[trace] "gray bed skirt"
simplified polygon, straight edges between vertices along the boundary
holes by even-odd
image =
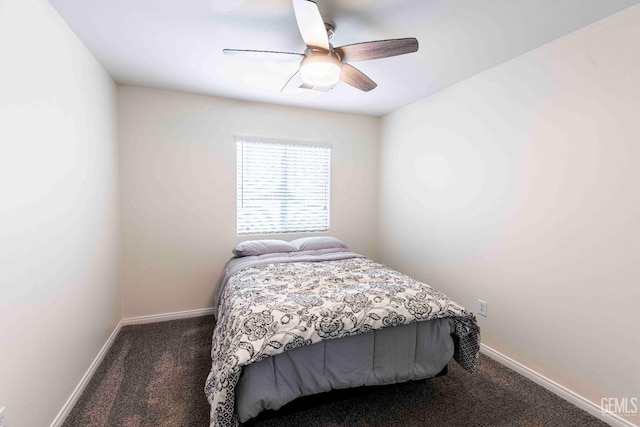
[[[236,409],[240,422],[244,423],[264,410],[275,410],[300,397],[326,392],[331,390],[373,385],[382,385],[434,377],[443,370],[454,354],[454,342],[451,335],[454,330],[453,318],[443,318],[386,328],[358,335],[325,341],[288,351],[244,367],[236,389]]]

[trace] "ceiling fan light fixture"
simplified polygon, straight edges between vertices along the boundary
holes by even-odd
[[[313,86],[326,87],[335,85],[339,82],[341,73],[341,63],[339,59],[332,55],[319,54],[312,54],[304,57],[300,66],[300,71],[302,79],[306,84]]]

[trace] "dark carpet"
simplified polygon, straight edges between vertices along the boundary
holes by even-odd
[[[518,374],[481,355],[476,373],[469,374],[452,361],[447,375],[433,379],[383,387],[365,388],[313,397],[291,405],[276,413],[267,413],[251,425],[256,427],[279,426],[547,426],[607,426],[602,422]],[[211,365],[209,352],[214,321],[210,316],[123,327],[83,394],[62,426],[114,426],[133,427],[156,426],[208,426],[209,406],[202,390]]]

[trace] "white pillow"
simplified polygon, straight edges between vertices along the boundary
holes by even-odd
[[[339,248],[348,249],[348,246],[342,241],[336,238],[329,236],[314,236],[312,237],[307,237],[294,240],[290,242],[296,249],[301,251],[306,250],[316,250],[334,248]]]
[[[234,255],[238,257],[267,254],[270,253],[284,253],[293,252],[298,250],[295,246],[290,243],[283,240],[250,240],[242,242],[235,247],[233,251]]]

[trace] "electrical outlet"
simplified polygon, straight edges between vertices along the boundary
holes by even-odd
[[[483,316],[486,317],[487,315],[487,302],[483,300],[479,299],[478,300],[478,314]]]
[[[5,418],[5,407],[1,407],[3,408],[0,408],[0,427],[6,427]]]

